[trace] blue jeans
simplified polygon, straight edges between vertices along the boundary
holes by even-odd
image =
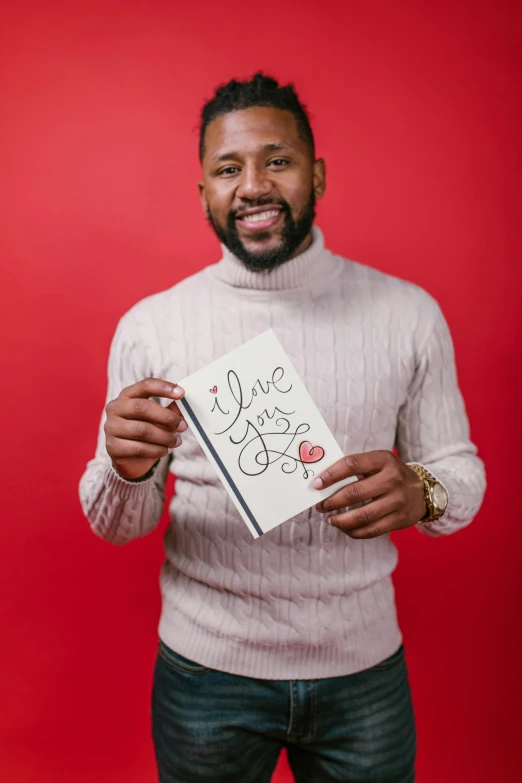
[[[221,672],[202,666],[179,655],[160,642],[155,668],[152,704],[153,735],[160,783],[269,783],[281,749],[285,746],[296,783],[327,783],[332,780],[350,783],[413,783],[416,746],[415,724],[403,646],[383,662],[367,670],[346,676],[314,680],[261,680]]]

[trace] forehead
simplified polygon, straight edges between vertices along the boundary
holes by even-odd
[[[254,153],[270,144],[284,144],[300,151],[306,152],[307,148],[306,143],[300,138],[295,117],[292,112],[272,107],[253,107],[247,109],[230,112],[216,118],[207,127],[205,135],[205,150],[204,159],[209,161],[229,152],[240,154]]]

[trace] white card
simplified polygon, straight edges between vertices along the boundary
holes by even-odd
[[[325,490],[318,491],[312,487],[313,479],[344,455],[273,331],[269,330],[179,382],[185,391],[185,396],[178,404],[191,430],[217,471],[220,478],[253,536],[257,537],[314,505],[356,478],[348,478]]]

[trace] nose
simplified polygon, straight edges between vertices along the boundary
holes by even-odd
[[[268,174],[270,173],[263,167],[252,164],[250,165],[245,165],[242,171],[236,194],[238,197],[248,200],[254,200],[266,195],[271,192],[272,186]]]

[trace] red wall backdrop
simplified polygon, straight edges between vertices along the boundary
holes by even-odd
[[[164,523],[150,538],[116,549],[93,537],[79,507],[76,484],[92,453],[105,392],[107,350],[118,318],[141,297],[165,288],[218,258],[218,245],[202,218],[196,192],[198,110],[218,82],[262,68],[294,83],[311,110],[320,153],[328,160],[328,190],[318,218],[332,250],[421,284],[439,299],[454,334],[460,379],[477,444],[488,467],[489,489],[482,511],[471,527],[447,540],[428,540],[412,530],[394,536],[402,554],[396,580],[400,618],[405,637],[419,731],[418,783],[484,783],[520,780],[520,618],[522,529],[519,498],[521,213],[521,16],[516,4],[499,0],[437,3],[308,1],[253,4],[236,1],[31,3],[21,0],[4,14],[0,52],[3,89],[1,143],[2,493],[1,556],[0,779],[6,783],[146,783],[156,778],[149,732],[149,699],[159,606],[158,580]],[[291,780],[284,757],[273,779],[279,783]]]

